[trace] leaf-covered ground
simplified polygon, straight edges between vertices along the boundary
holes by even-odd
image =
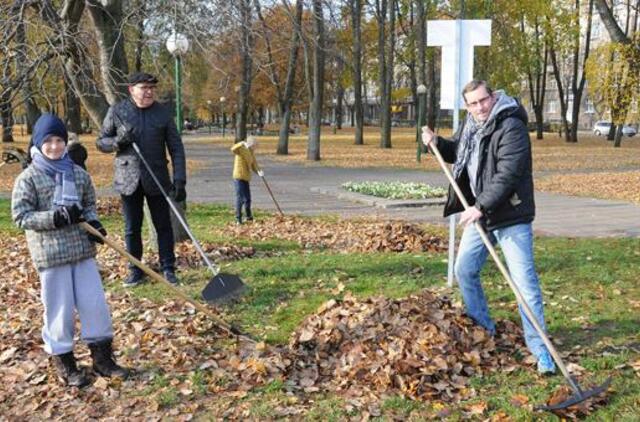
[[[526,374],[527,382],[549,391],[552,385],[536,375],[532,361],[523,346],[519,327],[509,320],[499,319],[499,334],[493,339],[463,316],[459,304],[449,299],[443,289],[420,290],[408,296],[389,298],[374,294],[360,298],[350,292],[358,288],[355,281],[338,273],[329,300],[322,301],[292,330],[286,342],[238,342],[224,336],[210,319],[175,299],[162,288],[147,284],[143,289],[125,290],[118,285],[126,270],[124,261],[105,246],[100,247],[98,259],[107,287],[115,327],[118,362],[135,369],[135,375],[127,381],[94,378],[91,386],[80,390],[60,388],[41,346],[40,331],[41,317],[37,276],[29,261],[23,235],[10,234],[0,237],[2,276],[0,280],[0,377],[0,412],[20,420],[130,418],[187,420],[198,417],[240,419],[300,418],[321,420],[332,417],[359,420],[386,415],[418,415],[442,418],[479,418],[492,412],[492,420],[511,420],[487,395],[492,386],[482,385],[481,380],[501,378],[511,384]],[[309,253],[325,250],[346,254],[351,249],[376,253],[379,249],[363,239],[351,244],[329,234],[352,229],[340,221],[271,218],[238,228],[232,235],[258,243],[279,233]],[[357,236],[379,237],[384,227],[390,228],[385,237],[391,239],[387,253],[398,251],[397,244],[416,246],[402,251],[412,253],[426,251],[414,238],[428,238],[426,254],[438,253],[443,241],[412,225],[371,221]],[[256,255],[255,248],[238,246],[231,240],[225,244],[203,242],[206,251],[219,259],[243,262]],[[205,273],[192,246],[185,244],[179,250],[181,272]],[[535,400],[517,391],[502,397],[512,407],[531,416]],[[577,364],[586,354],[582,348],[563,353],[576,377],[590,371]],[[571,417],[601,409],[604,403],[592,402],[580,409],[571,410],[564,415]],[[259,332],[269,328],[270,318],[242,324],[243,329]],[[211,308],[221,319],[237,321],[235,307]],[[78,344],[77,353],[84,367],[91,365],[86,346]],[[100,201],[101,211],[107,215],[118,212],[112,201]],[[551,297],[551,310],[572,301]],[[631,357],[630,371],[640,371],[639,362]],[[156,301],[137,293],[155,291]],[[249,306],[258,291],[242,302],[241,306]],[[286,267],[286,261],[275,257],[272,263]],[[412,269],[410,274],[421,275],[424,269]],[[515,312],[512,299],[507,310]],[[553,395],[560,398],[564,393],[561,389]],[[118,234],[109,235],[121,244]],[[194,290],[187,280],[186,291]]]
[[[441,252],[446,250],[447,246],[443,237],[428,233],[417,225],[400,222],[390,222],[373,219],[359,219],[336,221],[323,221],[307,219],[294,216],[264,218],[241,226],[230,226],[226,230],[237,237],[257,240],[274,238],[296,242],[302,247],[308,249],[325,248],[341,252]]]
[[[292,339],[290,346],[274,347],[261,342],[241,344],[225,338],[204,315],[198,314],[189,306],[171,301],[161,305],[134,296],[125,291],[111,292],[108,297],[113,314],[118,361],[135,369],[135,375],[127,380],[95,378],[91,387],[80,389],[60,387],[41,345],[39,332],[42,309],[38,297],[38,279],[28,260],[23,236],[2,239],[4,278],[0,288],[3,299],[0,327],[0,358],[3,383],[0,389],[0,408],[18,418],[71,418],[78,414],[90,417],[112,417],[141,416],[148,418],[175,416],[182,419],[207,410],[208,394],[236,396],[277,380],[295,396],[318,391],[347,389],[365,405],[375,403],[380,394],[398,390],[416,398],[457,400],[473,394],[468,385],[469,375],[504,367],[515,368],[511,353],[518,349],[519,330],[511,323],[496,342],[473,325],[447,301],[428,293],[402,301],[381,299],[359,302],[347,295],[342,306],[334,300],[326,304],[315,319],[311,318]],[[98,260],[109,263],[101,269],[105,275],[121,272],[109,252],[102,248]],[[85,366],[89,365],[86,348],[79,345],[77,354]],[[412,341],[418,327],[423,331],[416,342]],[[504,348],[501,353],[497,351],[496,343]]]
[[[603,172],[557,175],[544,177],[536,181],[536,189],[578,196],[583,196],[632,202],[636,204],[640,204],[640,171],[635,171],[613,172],[603,171]]]

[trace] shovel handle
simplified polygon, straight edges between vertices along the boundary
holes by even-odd
[[[562,373],[564,377],[574,392],[581,395],[582,391],[573,379],[556,349],[544,331],[528,305],[519,289],[511,277],[507,269],[502,262],[489,238],[481,224],[475,220],[474,225],[482,240],[500,271],[514,293],[519,304],[552,356]],[[470,207],[467,201],[440,153],[436,145],[437,139],[432,142],[429,145],[448,180],[466,210]]]
[[[254,344],[254,340],[244,335],[240,335],[228,324],[219,318],[203,305],[195,301],[180,289],[172,284],[165,278],[126,251],[123,247],[107,237],[103,235],[96,229],[84,221],[78,224],[86,231],[97,237],[143,271],[149,276],[167,287],[183,300],[189,303],[197,309],[207,315],[213,321],[215,325],[223,330],[228,334],[234,337],[239,337]]]

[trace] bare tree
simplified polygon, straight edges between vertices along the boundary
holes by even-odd
[[[241,51],[242,73],[242,78],[239,90],[238,106],[236,116],[236,142],[245,140],[247,135],[247,124],[249,105],[249,97],[253,75],[252,50],[253,52],[254,37],[252,29],[252,25],[253,19],[252,15],[251,0],[240,0],[239,4],[241,19],[241,42],[240,47]]]
[[[313,28],[314,42],[312,43],[313,59],[312,100],[309,107],[309,128],[307,150],[307,160],[320,161],[320,141],[322,118],[323,105],[324,85],[325,42],[323,9],[322,0],[312,0],[313,14]]]
[[[535,16],[533,25],[534,35],[533,44],[534,42],[533,57],[529,61],[529,65],[527,71],[527,77],[531,103],[536,119],[536,139],[543,139],[543,116],[545,100],[547,68],[549,53],[546,43],[541,32],[541,27],[538,16]],[[520,22],[521,31],[525,32],[525,22],[523,17]]]
[[[355,117],[355,138],[354,143],[357,145],[364,145],[363,131],[364,123],[364,116],[362,92],[362,31],[361,22],[363,10],[362,0],[349,0],[351,14],[352,36],[353,43],[352,54],[353,92],[354,90],[353,106]]]
[[[379,72],[380,118],[381,135],[380,144],[380,148],[391,148],[391,93],[393,84],[394,70],[395,38],[395,0],[375,0],[375,14],[378,26],[378,62]]]

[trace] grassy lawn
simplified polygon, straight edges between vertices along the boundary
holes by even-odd
[[[640,286],[637,281],[640,264],[640,239],[588,239],[536,238],[537,265],[546,302],[546,314],[550,333],[567,360],[585,368],[585,383],[595,383],[613,375],[613,387],[608,406],[597,410],[587,420],[635,420],[640,403],[640,329]],[[340,297],[348,291],[361,298],[379,295],[401,297],[427,288],[453,295],[455,302],[460,300],[457,290],[449,291],[445,286],[446,254],[348,254],[331,251],[306,250],[294,243],[272,238],[250,243],[260,252],[253,258],[226,263],[227,270],[240,274],[250,288],[238,301],[220,308],[222,316],[248,333],[273,345],[284,345],[295,328],[329,298]],[[531,407],[546,400],[554,389],[565,381],[561,376],[540,378],[532,368],[506,373],[493,373],[471,380],[477,397],[460,403],[411,401],[399,396],[385,397],[373,409],[357,407],[341,396],[327,392],[310,393],[300,397],[286,393],[281,381],[274,381],[235,399],[208,393],[203,384],[206,374],[199,371],[193,372],[191,381],[200,391],[198,398],[205,406],[199,415],[204,418],[219,418],[229,406],[242,407],[246,419],[264,419],[273,417],[273,409],[305,401],[304,412],[290,417],[311,420],[342,420],[354,416],[361,418],[368,414],[379,420],[429,420],[435,418],[462,420],[470,417],[470,408],[483,405],[482,419],[507,420],[560,420],[553,415],[534,412]],[[210,242],[221,241],[243,243],[226,235],[225,228],[232,220],[232,213],[224,207],[199,205],[190,207],[188,216],[192,228],[200,240]],[[513,296],[495,267],[490,264],[484,270],[484,283],[494,317],[518,321]],[[209,277],[203,268],[181,269],[183,287],[196,298]],[[130,291],[134,296],[149,298],[161,304],[170,297],[164,289],[148,283]],[[9,220],[9,201],[0,199],[0,233],[11,236],[18,233]],[[156,398],[162,408],[168,409],[189,399],[170,389]],[[111,214],[103,219],[110,233],[120,233],[122,229],[121,217]],[[167,389],[170,382],[160,375],[149,389]],[[107,289],[115,293],[122,290],[117,282],[107,284]]]

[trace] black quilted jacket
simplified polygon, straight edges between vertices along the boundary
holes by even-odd
[[[110,108],[104,120],[97,144],[98,150],[108,153],[116,151],[114,182],[114,188],[119,194],[128,195],[133,193],[141,181],[145,193],[152,195],[159,195],[160,191],[133,149],[129,147],[122,151],[118,151],[115,139],[118,128],[125,124],[132,128],[134,141],[138,146],[143,156],[166,191],[170,188],[172,181],[169,175],[167,163],[167,150],[171,158],[173,169],[173,181],[177,180],[186,182],[186,164],[184,147],[169,109],[158,102],[154,102],[150,107],[142,109],[137,107],[130,98],[120,102]]]

